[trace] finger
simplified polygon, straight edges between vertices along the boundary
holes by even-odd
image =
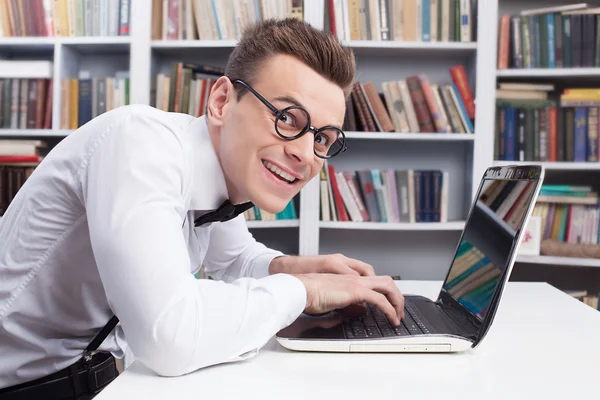
[[[327,265],[326,265],[323,272],[336,274],[343,275],[348,275],[359,276],[360,274],[359,272],[342,262],[333,262]]]
[[[369,283],[368,286],[373,289],[385,295],[388,300],[396,311],[399,318],[404,319],[404,296],[403,296],[393,280],[387,276],[383,276],[381,277],[372,277],[368,279]]]
[[[400,324],[400,320],[396,310],[389,301],[386,296],[379,292],[370,289],[365,287],[362,296],[366,302],[370,303],[374,305],[386,316],[391,325],[397,326]]]
[[[356,259],[348,258],[347,261],[348,266],[352,269],[356,271],[362,276],[375,276],[375,272],[373,267],[371,265],[364,262]]]

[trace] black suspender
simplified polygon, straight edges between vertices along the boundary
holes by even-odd
[[[108,322],[101,330],[87,347],[84,352],[84,356],[90,356],[92,352],[98,349],[98,348],[118,323],[119,321],[115,314]]]

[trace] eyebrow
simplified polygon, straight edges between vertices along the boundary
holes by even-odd
[[[296,106],[301,107],[306,110],[306,107],[296,99],[291,96],[288,95],[284,96],[279,96],[273,99],[275,100],[289,103]],[[333,124],[335,125],[329,125],[335,127],[341,130],[342,128],[338,125]]]

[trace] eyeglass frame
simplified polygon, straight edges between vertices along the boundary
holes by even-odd
[[[289,106],[282,109],[277,108],[261,95],[247,83],[240,79],[231,80],[232,83],[238,83],[245,87],[249,91],[267,107],[275,116],[274,126],[277,134],[280,138],[291,141],[299,138],[306,134],[309,131],[314,132],[315,136],[319,133],[328,129],[334,129],[341,133],[343,141],[341,149],[332,155],[326,156],[319,155],[313,145],[313,151],[316,156],[323,159],[329,159],[347,150],[345,133],[340,128],[331,125],[327,125],[318,129],[311,125],[311,120],[310,115],[307,110],[302,107],[295,105]],[[307,124],[296,136],[286,136],[281,134],[277,128],[277,122],[279,119],[288,109],[301,109],[306,113],[307,119]]]

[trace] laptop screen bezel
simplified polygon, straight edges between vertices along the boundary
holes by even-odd
[[[512,271],[519,246],[522,239],[523,227],[526,227],[536,202],[545,173],[544,168],[538,165],[509,165],[500,167],[491,167],[486,170],[480,183],[466,220],[466,224],[462,232],[456,248],[436,302],[449,309],[449,316],[460,325],[469,324],[477,327],[475,336],[469,338],[473,341],[473,348],[477,346],[485,336],[494,318],[506,283]],[[515,239],[511,247],[507,261],[493,294],[485,317],[481,319],[475,315],[444,289],[447,283],[453,263],[467,229],[467,225],[473,214],[477,201],[481,194],[485,182],[489,180],[526,180],[535,182],[535,187],[521,226],[515,233]]]

